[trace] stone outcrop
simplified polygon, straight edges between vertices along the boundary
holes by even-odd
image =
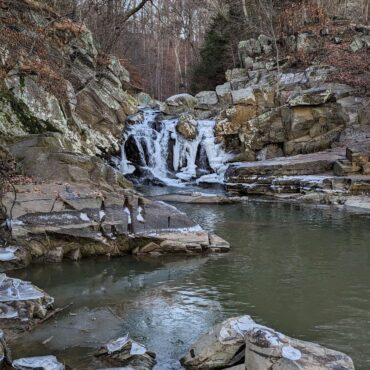
[[[98,359],[104,363],[135,370],[150,370],[156,365],[156,353],[147,350],[143,345],[136,342],[127,335],[111,341],[110,341],[94,354]]]
[[[334,166],[334,171],[335,175],[339,176],[356,175],[370,175],[370,143],[364,143],[366,144],[354,145],[348,146],[346,150],[346,158],[337,161]]]
[[[11,16],[24,22],[18,25],[17,31],[21,40],[28,38],[34,41],[34,30],[43,29],[45,34],[51,36],[42,39],[43,54],[51,56],[44,64],[33,70],[32,64],[39,65],[41,61],[31,55],[27,58],[19,57],[17,63],[10,68],[7,60],[2,59],[3,66],[8,71],[0,87],[0,134],[4,139],[49,131],[61,133],[74,151],[92,155],[118,151],[122,132],[127,116],[137,111],[137,100],[126,91],[130,84],[129,74],[116,57],[100,55],[93,42],[92,36],[89,30],[40,7],[35,6],[30,2],[23,0],[0,10],[0,23]],[[53,82],[43,83],[46,78],[54,78]],[[56,60],[59,67],[53,66]],[[9,51],[2,50],[6,56]]]
[[[73,260],[95,255],[120,256],[130,254],[152,254],[182,253],[187,255],[216,252],[225,252],[229,250],[229,244],[221,239],[204,231],[184,214],[173,207],[161,202],[151,201],[131,190],[105,190],[78,184],[66,184],[44,183],[39,185],[32,184],[16,186],[17,199],[12,192],[5,194],[3,202],[9,212],[7,224],[11,235],[11,245],[0,250],[0,268],[4,270],[25,266],[32,262],[60,262],[65,258]],[[160,246],[155,250],[145,247],[152,242]]]
[[[182,365],[187,369],[193,370],[198,369],[221,369],[228,368],[242,370],[276,370],[280,369],[333,370],[338,369],[353,370],[354,366],[351,358],[340,352],[323,347],[317,344],[292,338],[265,326],[258,324],[248,315],[235,318],[231,318],[216,326],[209,332],[201,337],[191,348],[186,356],[181,359]]]
[[[120,172],[108,165],[101,159],[95,156],[73,152],[69,141],[59,133],[49,133],[30,135],[14,139],[12,143],[8,146],[10,152],[16,160],[24,175],[29,176],[38,181],[52,181],[84,184],[101,188],[106,190],[118,188],[131,188],[132,184]]]
[[[6,332],[13,334],[22,331],[30,329],[41,320],[43,320],[53,309],[54,299],[40,289],[28,282],[8,277],[4,274],[0,274],[0,327]]]

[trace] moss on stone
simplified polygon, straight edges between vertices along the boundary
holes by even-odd
[[[61,131],[56,129],[50,122],[36,118],[32,114],[25,103],[21,101],[14,97],[13,93],[9,90],[1,87],[0,92],[0,100],[2,103],[9,104],[12,110],[19,121],[22,125],[25,132],[32,134],[39,134],[45,132],[57,132],[62,133]],[[4,116],[9,120],[10,125],[12,121],[8,113]]]

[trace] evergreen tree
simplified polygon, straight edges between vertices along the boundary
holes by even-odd
[[[229,68],[237,67],[239,63],[237,51],[237,46],[241,35],[240,22],[236,22],[233,13],[234,7],[229,6],[226,14],[217,14],[212,20],[206,34],[204,44],[200,52],[200,62],[194,67],[191,88],[193,93],[205,90],[214,90],[217,85],[224,83],[225,79],[225,71]]]

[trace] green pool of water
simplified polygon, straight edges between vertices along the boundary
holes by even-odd
[[[312,207],[273,203],[249,203],[233,205],[176,205],[205,228],[215,232],[232,243],[232,251],[225,255],[202,257],[168,257],[139,259],[132,257],[116,259],[99,258],[73,263],[31,267],[12,274],[31,281],[55,297],[58,307],[74,302],[70,308],[21,338],[13,349],[14,356],[52,354],[73,367],[83,369],[96,367],[90,356],[100,344],[129,332],[134,339],[145,344],[158,355],[157,369],[180,369],[178,360],[194,340],[214,324],[233,315],[249,314],[257,321],[294,337],[315,342],[345,352],[353,358],[357,369],[370,369],[370,216],[358,215],[329,208]]]

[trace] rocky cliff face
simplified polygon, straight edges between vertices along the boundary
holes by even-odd
[[[2,25],[0,69],[1,73],[0,94],[0,136],[2,141],[8,141],[12,138],[32,134],[39,134],[48,131],[60,133],[69,144],[65,149],[92,155],[96,154],[101,155],[108,152],[118,151],[121,134],[127,115],[137,112],[137,100],[126,91],[129,86],[130,78],[128,72],[115,57],[99,54],[93,42],[91,33],[85,26],[77,24],[52,12],[48,8],[28,0],[18,0],[8,3],[3,3],[0,8],[0,21]]]
[[[329,64],[329,55],[323,56],[320,50],[331,45],[336,49],[338,44],[345,43],[340,48],[346,56],[354,60],[360,57],[363,63],[369,63],[369,46],[370,28],[365,26],[356,26],[334,34],[305,32],[279,41],[288,49],[288,54],[277,63],[273,39],[261,34],[258,38],[239,42],[239,53],[243,68],[226,71],[226,83],[216,87],[216,91],[199,92],[195,97],[180,95],[169,98],[162,111],[169,114],[192,110],[197,117],[217,115],[215,133],[218,142],[222,142],[227,150],[236,153],[236,160],[249,161],[263,160],[277,157],[318,152],[337,146],[344,146],[356,136],[355,141],[366,141],[370,131],[369,109],[370,105],[368,85],[343,83],[343,66]],[[318,56],[308,67],[296,67],[292,58],[301,54],[310,55],[315,52]],[[359,68],[355,77],[368,82],[370,77],[368,70]],[[353,73],[348,65],[348,74]]]

